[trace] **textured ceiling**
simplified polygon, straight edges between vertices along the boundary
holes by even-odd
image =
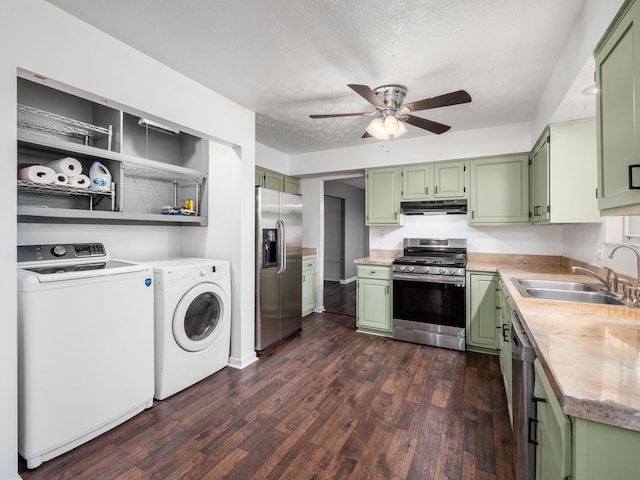
[[[309,119],[310,114],[370,111],[374,108],[347,87],[348,83],[366,84],[373,88],[384,84],[399,83],[408,86],[407,103],[464,88],[473,98],[472,103],[420,112],[416,114],[452,126],[451,132],[530,120],[576,18],[586,0],[248,0],[232,1],[210,0],[48,0],[55,5],[244,106],[256,112],[256,141],[290,154],[356,145],[377,140],[360,138],[370,118],[364,117]],[[432,134],[409,125],[406,138]]]

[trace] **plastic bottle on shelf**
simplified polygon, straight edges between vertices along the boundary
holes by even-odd
[[[112,177],[109,171],[100,161],[96,160],[93,163],[89,171],[89,175],[91,182],[91,189],[101,191],[109,191],[111,188],[111,181]]]

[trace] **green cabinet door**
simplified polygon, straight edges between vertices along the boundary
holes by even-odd
[[[511,423],[513,422],[512,401],[512,393],[511,389],[512,379],[512,362],[511,339],[511,307],[505,286],[504,285],[502,279],[499,279],[496,291],[496,298],[498,321],[498,331],[500,336],[499,355],[499,362],[504,385],[510,419]]]
[[[402,167],[400,172],[402,180],[401,200],[405,201],[416,200],[427,200],[432,198],[434,190],[433,183],[433,164],[416,164]]]
[[[400,225],[404,216],[400,215],[399,176],[399,168],[394,167],[390,168],[369,169],[366,173],[366,225]]]
[[[265,171],[264,184],[264,188],[272,190],[280,191],[280,192],[284,191],[284,175],[274,172],[269,171]]]
[[[470,178],[469,209],[468,218],[469,224],[484,225],[519,224],[529,224],[529,154],[516,154],[493,157],[478,158],[470,160]]]
[[[284,186],[283,184],[283,189],[284,193],[299,194],[300,192],[300,182],[299,178],[295,177],[285,176],[283,180]]]
[[[549,213],[550,209],[549,200],[549,132],[545,130],[545,133],[536,145],[531,155],[530,177],[531,181],[531,200],[530,204],[531,218],[533,223],[546,223],[549,219]]]
[[[571,421],[563,412],[554,394],[540,362],[536,358],[534,362],[535,378],[534,395],[538,399],[536,403],[537,417],[536,480],[562,480],[566,478],[571,478],[572,466],[571,448],[572,444],[571,429]]]
[[[596,115],[597,123],[598,157],[598,206],[602,215],[611,214],[634,213],[640,211],[640,190],[629,189],[629,165],[640,164],[640,146],[639,142],[640,112],[640,2],[627,2],[625,7],[616,19],[596,49],[596,82],[598,90]],[[634,182],[640,183],[640,174]]]
[[[445,199],[448,198],[466,198],[466,171],[467,161],[456,161],[454,162],[434,163],[434,192],[433,197]]]
[[[358,279],[357,292],[358,313],[357,324],[358,330],[368,333],[386,334],[391,335],[391,317],[390,282],[384,280]]]
[[[255,186],[265,187],[264,186],[264,180],[265,170],[261,168],[256,166],[255,169]]]
[[[302,276],[302,316],[306,315],[312,312],[315,307],[316,274],[316,258],[311,259],[303,259]]]
[[[467,349],[482,352],[497,353],[500,345],[501,331],[498,321],[496,298],[496,290],[498,283],[498,275],[489,273],[467,272]]]
[[[391,311],[392,293],[392,267],[376,265],[356,265],[357,283],[356,292],[357,312],[356,325],[359,332],[375,334],[392,337],[392,315]]]

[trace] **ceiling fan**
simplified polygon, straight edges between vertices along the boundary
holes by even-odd
[[[324,118],[359,116],[375,116],[368,126],[362,138],[373,137],[385,140],[399,137],[407,132],[404,122],[440,135],[449,130],[451,126],[412,115],[412,112],[471,102],[471,97],[465,90],[461,90],[409,103],[403,104],[408,89],[402,85],[385,85],[372,89],[366,85],[348,84],[349,87],[369,102],[377,109],[373,112],[309,115],[313,119]]]

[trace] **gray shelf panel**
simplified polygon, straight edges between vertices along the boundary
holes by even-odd
[[[59,139],[28,131],[18,130],[18,141],[28,145],[32,148],[58,153],[64,156],[71,154],[77,154],[87,158],[97,158],[123,162],[125,169],[136,169],[139,175],[155,178],[162,178],[180,180],[192,180],[196,178],[205,179],[208,175],[201,171],[123,154],[85,145],[72,143]]]
[[[190,224],[200,226],[207,225],[207,218],[199,216],[185,216],[153,214],[130,212],[90,211],[86,210],[72,209],[51,208],[34,206],[18,206],[17,213],[19,217],[38,217],[44,219],[49,218],[58,220],[63,219],[70,221],[81,220],[85,220],[89,223],[106,223],[135,222],[144,222],[160,224]]]

